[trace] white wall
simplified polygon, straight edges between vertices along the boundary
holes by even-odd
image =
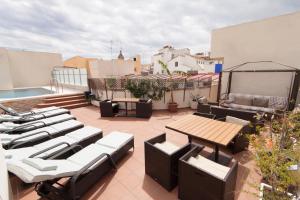
[[[4,156],[4,151],[1,145],[0,146],[0,178],[1,182],[0,187],[0,199],[3,200],[9,200],[10,198],[10,191],[9,180],[7,168]]]
[[[122,76],[135,73],[134,68],[134,61],[132,60],[121,60],[115,59],[113,60],[95,60],[89,61],[90,71],[90,78],[99,78],[115,76]]]
[[[242,93],[262,95],[271,96],[279,96],[288,97],[290,91],[291,81],[293,78],[293,74],[291,73],[272,73],[272,75],[268,75],[265,73],[233,73],[232,78],[232,83],[231,92],[236,93]]]
[[[7,53],[6,49],[2,48],[0,48],[0,90],[7,89],[12,89],[13,87],[13,83],[12,79],[10,75],[11,74],[10,70],[10,66],[8,57],[8,53]]]
[[[190,65],[186,65],[185,61],[185,57],[183,56],[179,56],[173,59],[168,62],[167,63],[168,67],[171,72],[175,71],[179,71],[186,72],[190,70],[191,70],[191,69]],[[178,66],[176,67],[175,68],[175,63],[178,62]]]
[[[0,66],[1,72],[0,79],[0,89],[9,89],[23,87],[36,87],[48,85],[50,81],[51,77],[51,72],[54,66],[62,66],[63,65],[61,54],[41,52],[22,51],[16,50],[9,50],[4,48],[0,48]],[[2,80],[2,76],[6,78]]]
[[[212,31],[211,48],[212,57],[224,57],[224,61],[223,68],[225,69],[245,62],[254,61],[264,61],[268,60],[277,62],[295,67],[300,69],[300,61],[299,57],[300,53],[300,12],[290,14],[248,23],[222,28]],[[233,90],[243,91],[243,94],[249,90],[252,93],[281,96],[287,93],[286,91],[291,79],[291,75],[287,73],[283,73],[275,75],[275,73],[265,73],[262,75],[253,75],[252,77],[245,75],[237,79],[239,77],[234,77]],[[224,92],[227,84],[226,74],[222,82],[222,92]]]

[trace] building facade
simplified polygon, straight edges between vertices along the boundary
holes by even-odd
[[[63,66],[67,67],[80,68],[84,68],[88,69],[89,67],[89,61],[97,59],[95,58],[87,58],[79,56],[75,56],[73,57],[72,57],[64,61]]]
[[[208,55],[204,55],[204,53],[200,53],[193,55],[191,54],[190,49],[186,48],[182,49],[176,49],[171,46],[166,46],[161,49],[160,49],[158,53],[152,56],[152,60],[153,72],[155,74],[166,73],[161,67],[160,63],[159,65],[159,60],[167,64],[169,69],[171,72],[178,71],[188,73],[186,72],[192,71],[200,73],[207,72],[214,72],[215,68],[215,64],[219,63],[221,61],[217,59],[213,59]]]
[[[140,74],[141,72],[141,59],[139,55],[137,55],[133,58],[125,59],[121,51],[117,59],[107,60],[102,59],[98,59],[90,60],[89,63],[89,76],[92,78],[99,78],[112,77],[123,76],[131,74]]]
[[[273,17],[265,19],[231,26],[217,29],[212,31],[211,48],[212,56],[220,56],[224,57],[224,61],[223,68],[226,69],[248,62],[267,61],[271,61],[300,69],[300,61],[298,57],[300,54],[300,28],[299,24],[300,18],[300,12],[296,12],[290,14]],[[290,86],[294,76],[294,73],[281,72],[279,73],[241,73],[233,75],[232,80],[232,92],[276,96],[288,96],[290,92]],[[278,69],[275,65],[266,66],[259,64],[251,64],[247,70],[260,69]],[[228,80],[228,73],[224,73],[222,80],[222,89],[221,93],[225,93]]]

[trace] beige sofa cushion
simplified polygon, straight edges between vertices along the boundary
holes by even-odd
[[[234,103],[237,104],[251,106],[252,104],[252,97],[246,96],[235,96],[234,99]]]
[[[234,117],[230,116],[226,116],[226,122],[231,123],[238,124],[244,126],[246,126],[250,124],[250,122],[246,120],[241,119]]]
[[[253,106],[260,107],[268,107],[269,103],[269,99],[264,97],[254,97],[253,100]]]
[[[249,106],[237,104],[230,103],[232,104],[223,104],[226,105],[228,107],[236,109],[243,109],[253,111],[260,111],[264,112],[273,113],[275,110],[273,108],[259,107],[253,106]]]

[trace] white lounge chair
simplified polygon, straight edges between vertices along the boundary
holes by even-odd
[[[89,144],[93,143],[102,138],[102,130],[100,129],[89,126],[85,126],[85,127],[78,129],[63,136],[58,137],[44,142],[33,146],[20,148],[16,149],[12,149],[4,150],[5,159],[6,161],[15,160],[21,160],[25,158],[48,158],[57,153],[62,151],[66,151],[71,146],[77,145],[81,148],[86,146]]]
[[[110,170],[115,167],[115,163],[121,159],[128,151],[130,149],[134,147],[134,140],[133,135],[119,132],[114,132],[95,142],[64,160],[45,160],[38,158],[28,158],[21,160],[7,162],[8,171],[16,175],[23,181],[27,183],[38,183],[35,188],[38,194],[43,197],[47,197],[57,195],[64,199],[78,199],[103,176]],[[63,185],[57,182],[62,178],[66,178]]]
[[[36,109],[31,110],[33,111],[25,112],[18,112],[13,109],[9,107],[3,106],[5,105],[0,104],[0,109],[1,109],[6,113],[10,115],[17,116],[28,116],[34,114],[39,114],[50,111],[58,109],[60,109],[60,107],[54,106],[44,108]]]
[[[18,148],[32,146],[34,145],[50,139],[50,138],[54,138],[66,134],[67,132],[75,130],[84,126],[81,122],[74,120],[69,120],[67,121],[66,121],[37,129],[19,134],[0,134],[0,137],[2,145],[5,149],[12,148]]]
[[[19,115],[14,115],[6,114],[0,115],[0,123],[5,122],[23,123],[32,121],[41,119],[55,116],[65,114],[70,114],[70,111],[66,109],[62,108],[59,108],[57,109],[46,111],[42,113],[35,113],[28,115],[23,115],[25,116]]]
[[[73,116],[68,114],[63,114],[56,116],[47,118],[34,121],[21,124],[17,124],[10,122],[5,122],[0,124],[0,135],[2,131],[2,133],[17,134],[27,131],[32,130],[43,127],[58,123],[69,120],[73,119],[77,119]]]

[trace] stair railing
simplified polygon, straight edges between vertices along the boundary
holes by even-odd
[[[53,79],[50,80],[50,83],[51,91],[53,91],[53,87],[55,89],[55,93],[59,93],[59,84],[58,80],[53,78]]]

